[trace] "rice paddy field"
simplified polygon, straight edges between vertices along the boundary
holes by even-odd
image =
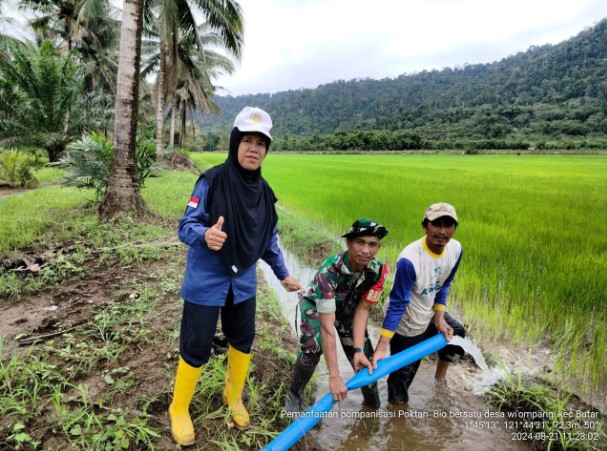
[[[548,344],[559,357],[557,372],[565,383],[571,374],[585,382],[587,389],[606,385],[607,336],[607,158],[603,156],[431,155],[349,155],[269,154],[264,163],[263,174],[279,197],[279,205],[291,213],[340,236],[358,216],[368,216],[386,225],[390,231],[379,256],[393,266],[404,245],[424,235],[420,224],[426,206],[441,201],[453,204],[458,212],[460,223],[455,236],[464,246],[464,257],[451,292],[450,301],[461,313],[473,337],[500,341]],[[226,154],[195,155],[196,160],[216,164],[225,160]]]

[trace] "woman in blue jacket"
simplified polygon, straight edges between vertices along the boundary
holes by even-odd
[[[233,421],[240,430],[250,426],[249,414],[243,404],[241,397],[251,356],[251,348],[255,334],[256,280],[256,262],[261,258],[270,265],[274,273],[289,292],[303,288],[298,280],[288,274],[282,253],[277,242],[277,214],[275,208],[276,197],[268,184],[261,176],[261,167],[272,139],[270,133],[272,121],[268,113],[258,108],[246,107],[236,117],[230,139],[229,154],[225,162],[206,171],[198,180],[179,225],[178,233],[180,240],[189,246],[185,274],[180,294],[184,301],[180,338],[180,357],[174,389],[173,401],[169,409],[173,439],[181,445],[192,445],[195,438],[189,407],[202,367],[209,359],[218,319],[220,315],[222,330],[228,341],[228,359],[223,397],[230,410]]]

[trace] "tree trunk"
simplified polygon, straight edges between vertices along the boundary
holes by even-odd
[[[164,49],[165,44],[161,41],[159,45],[159,70],[157,76],[157,83],[158,97],[156,117],[157,130],[156,143],[156,160],[162,162],[164,150],[163,138],[164,122],[164,108],[165,86],[166,57],[166,53]]]
[[[140,56],[141,52],[141,37],[143,21],[143,0],[124,0],[123,7],[123,19],[121,29],[120,47],[115,112],[113,154],[109,184],[99,211],[102,219],[120,218],[129,213],[138,216],[147,215],[149,211],[141,195],[137,181],[135,148],[138,106]]]
[[[194,118],[194,113],[193,111],[191,115],[190,113],[190,121],[192,133],[192,137],[194,140],[196,136],[196,132]]]
[[[175,127],[176,115],[175,111],[176,109],[174,105],[171,109],[171,116],[170,129],[169,144],[168,146],[169,152],[172,152],[174,147],[174,141]]]
[[[50,146],[45,148],[48,154],[49,158],[49,162],[57,162],[62,155],[65,149],[65,145],[62,143],[60,144],[54,144]]]
[[[185,100],[182,100],[180,104],[181,122],[181,127],[179,143],[179,147],[182,148],[184,147],[186,139],[186,132],[187,134],[186,125],[186,104]]]

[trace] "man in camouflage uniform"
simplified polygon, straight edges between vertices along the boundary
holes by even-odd
[[[362,218],[355,221],[349,231],[342,236],[347,239],[347,251],[331,256],[322,264],[305,292],[300,295],[301,327],[301,348],[295,364],[291,383],[287,393],[285,408],[287,412],[299,412],[301,393],[311,377],[323,353],[329,370],[329,386],[335,401],[340,401],[347,396],[347,390],[339,372],[337,360],[335,330],[339,338],[343,349],[356,372],[366,366],[371,372],[373,367],[369,359],[373,356],[373,349],[366,328],[370,308],[379,301],[388,267],[374,257],[381,246],[380,240],[388,234],[388,230],[382,225],[368,218]],[[365,404],[378,409],[380,405],[377,383],[361,388]]]

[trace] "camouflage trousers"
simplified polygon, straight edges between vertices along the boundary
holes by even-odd
[[[300,343],[301,347],[297,358],[306,365],[316,367],[320,360],[322,353],[322,344],[320,320],[320,315],[315,306],[304,299],[300,303],[301,320],[300,327]],[[349,312],[340,311],[336,312],[335,327],[344,352],[353,367],[353,313]],[[369,360],[372,358],[374,350],[368,335],[367,329],[365,331],[364,352]],[[374,387],[377,383],[372,383],[369,387]]]

